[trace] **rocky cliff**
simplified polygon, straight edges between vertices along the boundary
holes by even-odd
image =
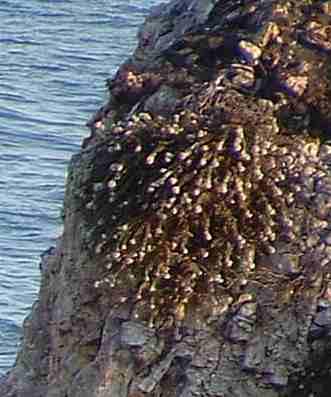
[[[69,169],[64,206],[64,231],[56,246],[44,253],[41,264],[42,277],[39,297],[24,325],[24,339],[14,367],[0,382],[0,392],[3,397],[173,397],[243,397],[328,396],[330,387],[331,277],[331,145],[331,1],[279,0],[175,0],[153,10],[139,33],[139,44],[134,54],[108,83],[109,101],[88,121],[92,133],[84,141],[80,153],[73,157]]]

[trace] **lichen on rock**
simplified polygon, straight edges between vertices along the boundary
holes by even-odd
[[[306,5],[294,6],[280,2],[264,8],[260,15],[256,6],[246,11],[255,18],[251,21],[242,15],[237,30],[229,30],[236,21],[224,21],[224,26],[213,26],[202,32],[183,34],[180,46],[176,43],[168,49],[159,71],[143,69],[133,83],[133,71],[126,75],[136,96],[126,119],[116,122],[116,116],[97,149],[98,159],[84,192],[87,224],[92,224],[95,254],[101,256],[105,271],[96,286],[109,289],[116,303],[131,301],[134,318],[169,325],[188,316],[195,318],[200,306],[204,308],[202,317],[219,316],[245,292],[256,297],[259,274],[269,273],[279,290],[293,300],[306,282],[329,263],[330,251],[324,237],[328,234],[328,215],[318,213],[320,194],[330,182],[328,167],[328,148],[324,143],[329,130],[316,126],[316,113],[325,113],[330,93],[330,82],[323,77],[329,66],[324,53],[311,55],[312,49],[296,42],[297,28],[306,26]],[[177,89],[176,110],[168,115],[143,112],[145,103],[159,94],[157,85],[151,85],[151,77]],[[197,51],[194,68],[184,67],[178,71],[171,62],[178,48],[182,57]],[[112,86],[110,103],[118,102],[117,96],[123,86],[123,72],[120,71]],[[189,90],[183,81],[175,77],[176,73],[189,76],[191,83]],[[217,5],[211,20],[222,13],[222,6]],[[271,258],[280,250],[286,250],[287,254],[278,255],[276,261]],[[312,243],[308,237],[312,234],[320,236]],[[294,23],[285,25],[286,16]],[[318,78],[320,90],[316,91],[315,83]],[[148,88],[156,93],[146,96]],[[192,44],[192,51],[182,51]],[[213,43],[211,48],[205,47],[206,43]]]
[[[256,276],[260,269],[268,271],[267,256],[276,253],[279,245],[286,245],[289,251],[301,258],[295,268],[279,264],[278,273],[283,273],[282,286],[291,285],[293,276],[305,273],[304,262],[311,249],[299,236],[310,236],[314,226],[321,236],[327,232],[328,222],[314,213],[312,209],[316,192],[313,187],[318,183],[322,185],[329,183],[327,165],[318,156],[323,147],[316,138],[290,137],[280,131],[275,113],[276,106],[269,100],[252,98],[231,90],[219,95],[215,104],[213,83],[197,97],[197,109],[191,104],[192,110],[183,110],[169,120],[141,113],[124,123],[118,123],[110,130],[106,143],[98,148],[98,162],[91,175],[91,182],[86,184],[86,220],[95,228],[93,239],[96,254],[100,256],[105,267],[105,276],[97,286],[110,286],[110,293],[122,301],[130,300],[135,303],[134,317],[149,320],[170,320],[168,316],[183,319],[186,310],[193,315],[199,305],[206,301],[204,316],[218,315],[245,290],[254,293]],[[318,268],[324,251],[327,263],[329,257],[328,250],[321,241],[321,253],[314,266]]]

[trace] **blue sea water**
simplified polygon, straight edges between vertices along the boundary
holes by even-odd
[[[78,150],[82,138],[87,135],[86,121],[106,98],[105,81],[131,53],[136,43],[136,31],[151,6],[158,4],[162,0],[104,0],[92,1],[70,0],[1,0],[0,5],[0,230],[0,376],[13,364],[21,335],[21,324],[37,296],[40,278],[39,269],[40,253],[52,245],[61,228],[60,213],[64,190],[65,170],[71,155]]]

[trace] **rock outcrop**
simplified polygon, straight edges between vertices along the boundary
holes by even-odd
[[[42,278],[39,297],[24,325],[24,339],[14,367],[0,382],[0,394],[5,397],[135,397],[152,396],[243,397],[328,396],[330,383],[331,281],[331,61],[331,2],[300,0],[294,2],[279,0],[259,1],[176,0],[155,8],[139,33],[139,44],[134,54],[108,83],[110,101],[89,120],[91,134],[83,143],[80,153],[73,156],[68,175],[64,209],[64,231],[56,246],[45,253],[41,263]]]

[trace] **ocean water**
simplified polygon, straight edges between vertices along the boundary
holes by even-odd
[[[65,170],[71,155],[79,150],[81,139],[89,133],[84,123],[106,99],[105,79],[111,76],[132,51],[136,43],[136,31],[151,6],[158,4],[162,0],[105,0],[91,1],[69,0],[1,0],[0,5],[0,177],[0,375],[10,368],[14,361],[21,334],[21,324],[37,296],[40,278],[39,269],[40,253],[53,244],[61,229],[60,213],[64,190]]]

